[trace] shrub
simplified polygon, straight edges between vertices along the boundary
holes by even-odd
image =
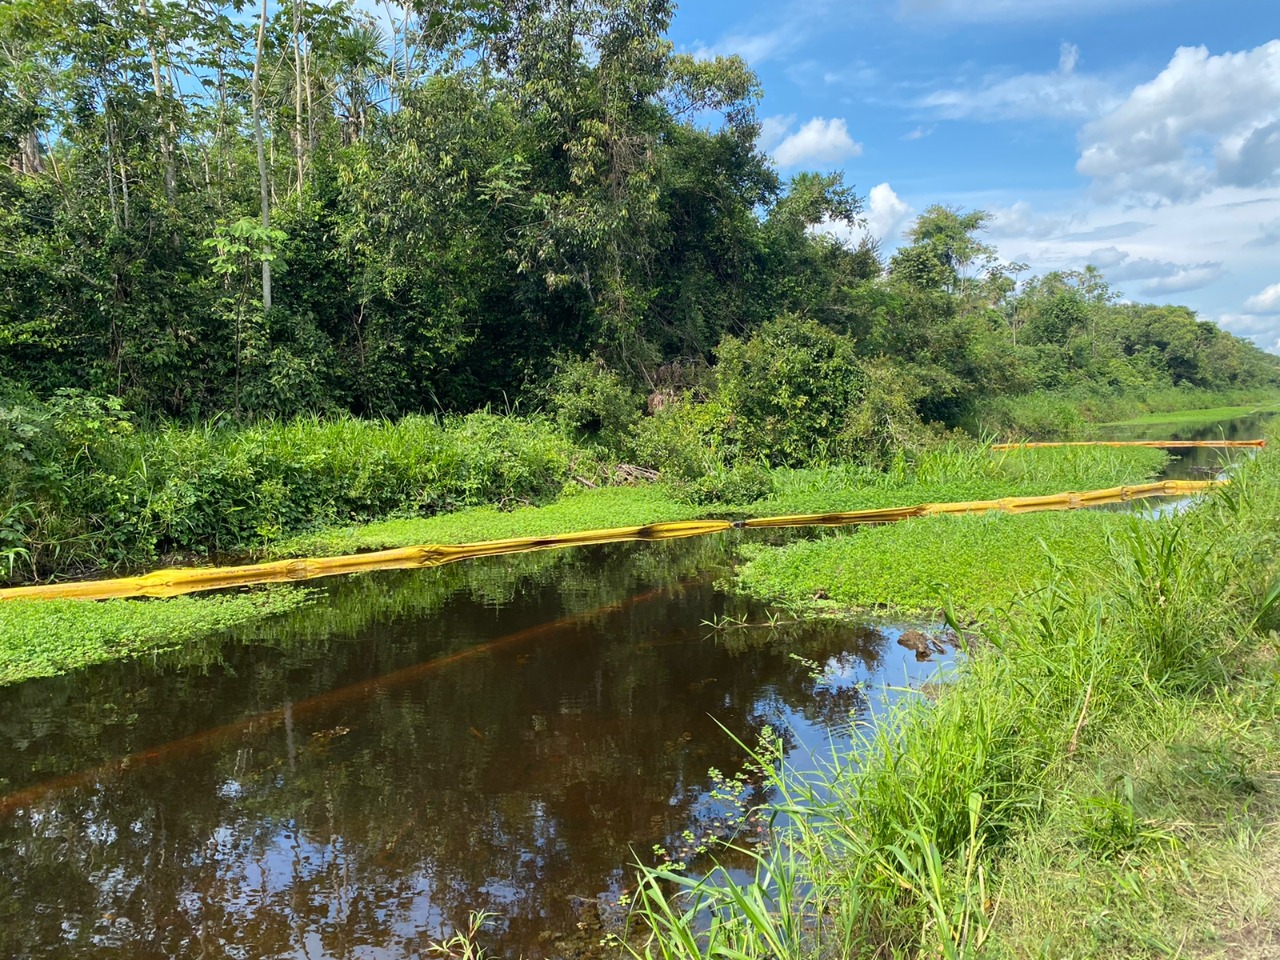
[[[642,402],[639,393],[618,374],[596,359],[572,359],[561,361],[549,384],[550,397],[548,406],[557,423],[568,436],[577,441],[598,444],[610,450],[619,450],[641,416]]]
[[[659,471],[664,479],[677,482],[692,481],[724,468],[730,453],[725,436],[727,417],[724,405],[715,399],[699,402],[688,394],[671,402],[638,423],[632,441],[632,454],[638,464]]]
[[[726,503],[731,504],[748,504],[772,495],[775,489],[774,479],[770,471],[761,465],[752,463],[742,463],[733,467],[718,469],[701,477],[689,484],[681,491],[683,499],[696,504]]]
[[[789,314],[767,323],[750,340],[724,339],[718,351],[717,379],[720,399],[729,415],[725,433],[738,444],[743,456],[760,457],[775,466],[798,466],[844,458],[856,452],[862,438],[850,428],[850,421],[861,399],[866,380],[854,349],[854,341],[813,322]]]

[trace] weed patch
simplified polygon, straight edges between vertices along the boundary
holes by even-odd
[[[57,674],[103,662],[128,659],[175,649],[188,641],[297,608],[308,602],[308,591],[290,587],[274,587],[267,590],[199,598],[182,597],[165,600],[114,600],[92,603],[73,601],[12,601],[0,605],[0,685]]]

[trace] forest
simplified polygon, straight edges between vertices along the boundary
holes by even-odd
[[[665,36],[675,10],[670,0],[464,0],[388,5],[376,16],[350,3],[127,0],[18,0],[0,7],[0,517],[0,559],[34,577],[92,564],[146,561],[171,550],[229,549],[318,523],[547,497],[593,461],[627,462],[691,482],[723,468],[887,461],[895,450],[961,426],[973,432],[1055,430],[1091,404],[1113,410],[1134,396],[1267,392],[1280,384],[1280,361],[1183,308],[1129,302],[1095,268],[1035,275],[982,240],[991,215],[938,205],[923,212],[890,256],[875,239],[840,241],[863,222],[860,196],[840,175],[806,171],[784,179],[757,143],[760,85],[742,58],[683,54]],[[417,459],[449,460],[431,476],[371,481],[370,451],[391,462],[393,437]],[[349,474],[323,487],[314,463],[331,461],[335,432],[354,443]]]

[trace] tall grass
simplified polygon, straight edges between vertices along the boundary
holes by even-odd
[[[773,850],[758,856],[755,880],[743,882],[720,870],[699,881],[644,870],[636,914],[652,935],[632,952],[643,957],[816,958],[834,956],[938,956],[958,959],[995,953],[1004,927],[999,912],[1001,874],[1021,840],[1041,827],[1082,762],[1103,763],[1136,734],[1160,743],[1161,731],[1151,718],[1175,716],[1208,699],[1222,698],[1241,657],[1252,655],[1260,629],[1274,616],[1280,515],[1280,455],[1269,451],[1242,468],[1234,484],[1191,513],[1158,521],[1131,520],[1114,538],[1101,578],[1061,565],[1049,584],[969,640],[970,658],[936,704],[910,702],[819,775],[800,777],[775,765],[773,783],[779,797],[774,812],[790,821]],[[1136,857],[1176,842],[1187,824],[1149,822],[1137,809],[1132,781],[1121,777],[1108,791],[1080,796],[1062,829],[1092,858]]]
[[[210,554],[269,543],[288,533],[332,523],[372,520],[393,515],[429,515],[477,504],[511,505],[552,499],[589,457],[545,421],[479,413],[457,418],[408,417],[396,422],[309,418],[254,425],[167,426],[137,431],[125,420],[76,412],[30,419],[12,443],[20,449],[0,494],[0,574],[33,576],[146,563],[169,553]]]

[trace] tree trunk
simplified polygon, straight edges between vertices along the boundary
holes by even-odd
[[[161,132],[160,147],[164,170],[164,186],[166,198],[170,204],[174,203],[176,192],[176,175],[173,151],[176,138],[176,131],[171,116],[165,123],[165,116],[168,112],[164,104],[165,97],[162,79],[161,66],[152,31],[148,28],[146,43],[152,70],[153,86],[162,128],[167,128],[167,132]],[[139,0],[139,11],[144,22],[151,20],[145,0]]]
[[[304,129],[303,120],[303,71],[301,49],[301,13],[300,0],[293,0],[293,34],[295,81],[295,107],[294,130],[297,188],[300,204],[303,190],[305,167]]]
[[[259,169],[261,216],[263,228],[270,229],[270,192],[264,138],[261,103],[261,68],[264,49],[267,18],[267,0],[262,0],[251,87],[258,169]],[[264,311],[271,310],[271,269],[269,257],[262,260],[262,302]],[[265,252],[270,253],[269,244]]]
[[[35,129],[25,132],[21,139],[17,161],[17,171],[24,174],[35,175],[44,173],[44,165],[41,155],[39,141]]]

